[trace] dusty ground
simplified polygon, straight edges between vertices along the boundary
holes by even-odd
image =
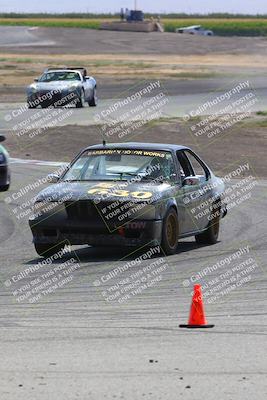
[[[72,28],[41,28],[34,30],[23,27],[9,27],[1,26],[0,52],[31,54],[70,54],[70,48],[72,54],[83,54],[87,55],[106,54],[127,54],[156,55],[160,54],[167,55],[185,55],[230,54],[234,55],[247,54],[256,54],[267,55],[267,40],[263,37],[252,38],[238,37],[196,37],[188,35],[177,35],[173,33],[165,33],[161,34],[156,32],[146,34],[142,33],[128,32],[99,31],[95,30]]]
[[[115,55],[111,54],[93,55],[77,55],[74,62],[70,55],[45,55],[27,54],[23,55],[19,53],[2,53],[0,49],[0,84],[3,88],[27,86],[49,66],[57,67],[68,66],[76,67],[81,65],[87,68],[89,74],[95,76],[99,79],[130,79],[156,77],[168,79],[196,79],[218,77],[230,77],[238,75],[244,75],[249,76],[257,74],[262,76],[266,75],[267,56],[262,55],[258,56],[244,55],[204,55],[194,56],[176,55],[170,56],[162,55]]]
[[[0,102],[25,102],[25,87],[49,65],[82,65],[87,67],[89,72],[97,78],[99,98],[104,99],[115,98],[142,78],[159,77],[169,95],[212,92],[238,76],[244,79],[253,79],[254,87],[259,88],[265,87],[267,56],[267,38],[217,37],[206,37],[180,36],[170,33],[154,33],[148,34],[128,32],[111,32],[80,29],[50,28],[29,29],[25,27],[0,27]],[[251,157],[259,175],[266,176],[266,171],[258,155],[266,156],[263,152],[266,136],[266,121],[250,121],[233,128],[217,140],[205,142],[204,138],[197,142],[187,126],[179,120],[150,124],[146,130],[138,133],[134,139],[140,141],[180,143],[192,146],[218,171],[231,161],[243,157]],[[58,160],[58,154],[62,154],[61,160],[69,160],[83,147],[101,141],[101,135],[98,126],[91,126],[87,128],[75,126],[69,126],[47,130],[34,141],[23,137],[23,147],[17,145],[16,138],[9,135],[7,146],[11,151],[13,156]]]
[[[267,165],[263,161],[265,158],[265,148],[267,137],[266,129],[267,123],[265,119],[254,119],[242,123],[227,131],[223,135],[213,140],[202,137],[197,141],[190,130],[190,124],[186,124],[179,119],[175,119],[168,121],[160,121],[149,124],[140,131],[136,131],[136,135],[130,138],[131,141],[148,142],[160,142],[180,144],[192,147],[212,168],[216,173],[221,174],[227,173],[227,169],[231,170],[231,164],[237,163],[241,160],[249,161],[256,175],[260,177],[267,177]],[[5,145],[12,154],[12,157],[17,157],[33,159],[59,161],[69,161],[84,147],[101,142],[102,138],[99,126],[95,126],[85,127],[68,125],[64,127],[59,127],[46,130],[33,140],[26,136],[19,140],[20,146],[18,146],[18,139],[14,136],[9,135]]]
[[[230,77],[241,74],[266,76],[267,52],[267,38],[217,37],[199,37],[178,35],[171,33],[152,33],[148,34],[129,32],[113,32],[82,29],[50,28],[41,28],[33,30],[26,27],[8,27],[0,26],[0,81],[1,91],[15,91],[15,87],[22,88],[27,85],[48,66],[76,65],[84,65],[90,73],[100,79],[129,79],[154,77],[180,79],[208,78],[225,76]]]

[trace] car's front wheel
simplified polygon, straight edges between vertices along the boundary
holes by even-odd
[[[64,249],[65,245],[64,243],[56,244],[38,243],[34,243],[35,249],[38,255],[43,257],[45,258],[50,257]]]
[[[167,213],[165,217],[163,222],[162,241],[162,248],[165,254],[168,255],[172,255],[176,253],[177,248],[178,244],[179,232],[179,227],[178,216],[176,211],[174,208],[170,208]]]
[[[83,89],[82,89],[78,98],[78,101],[76,103],[76,108],[83,108],[85,104],[85,94]]]
[[[90,101],[88,103],[89,106],[92,107],[98,106],[97,105],[98,101],[97,96],[97,90],[98,89],[94,88],[92,99],[90,99]]]

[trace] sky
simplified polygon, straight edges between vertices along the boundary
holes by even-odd
[[[185,1],[173,0],[137,0],[138,8],[148,12],[154,12],[158,13],[171,12],[199,13],[220,12],[238,13],[249,14],[267,14],[267,0],[189,0]],[[78,12],[90,12],[94,13],[109,12],[117,12],[123,7],[134,8],[134,0],[57,0],[45,0],[41,1],[33,0],[0,0],[0,12],[53,12],[57,13]]]

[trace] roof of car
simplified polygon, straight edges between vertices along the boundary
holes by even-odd
[[[115,148],[124,149],[141,149],[161,151],[175,151],[184,149],[188,149],[188,147],[172,144],[155,143],[133,142],[127,142],[123,143],[118,143],[100,144],[87,147],[86,150],[89,149],[111,149]]]

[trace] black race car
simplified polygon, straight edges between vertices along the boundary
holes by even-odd
[[[217,242],[220,220],[226,213],[226,207],[223,200],[224,182],[215,176],[207,165],[189,148],[177,145],[137,143],[95,145],[82,150],[61,176],[50,176],[51,182],[56,183],[40,192],[36,199],[32,216],[29,221],[35,247],[39,255],[48,256],[61,250],[66,243],[75,245],[86,244],[93,246],[141,246],[153,242],[161,245],[165,254],[174,254],[177,248],[178,239],[189,236],[195,236],[197,242],[211,244]]]
[[[9,189],[10,183],[10,176],[9,161],[9,157],[8,153],[4,147],[0,143],[0,192],[6,191]],[[0,136],[0,142],[2,142],[5,140],[5,136],[1,135]]]

